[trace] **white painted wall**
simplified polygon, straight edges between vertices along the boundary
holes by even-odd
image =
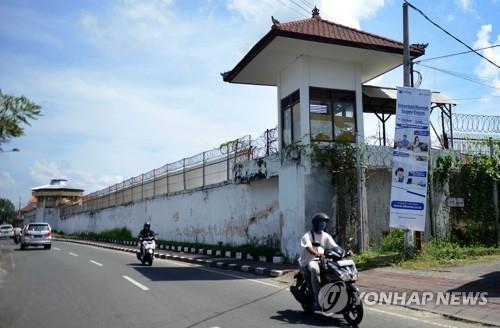
[[[349,63],[334,61],[329,59],[317,57],[309,57],[309,85],[315,87],[319,87],[346,90],[356,90],[356,82],[355,65]]]
[[[295,60],[280,73],[280,82],[279,87],[281,91],[281,97],[279,100],[289,95],[293,92],[300,88],[301,84],[302,76],[302,72],[301,67],[302,69],[301,61],[300,57]],[[278,111],[280,108],[278,106]]]
[[[104,209],[93,214],[83,213],[61,221],[58,228],[66,233],[90,231],[98,232],[124,226],[128,227],[132,231],[133,235],[137,235],[146,219],[151,222],[153,230],[159,234],[159,239],[207,243],[216,243],[220,241],[230,244],[243,244],[252,243],[274,245],[279,247],[279,242],[281,235],[278,200],[278,178],[274,177],[249,184],[228,184],[209,189],[182,193],[172,196],[159,198],[133,203],[127,206],[121,206]]]

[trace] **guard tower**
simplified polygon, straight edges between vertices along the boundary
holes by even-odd
[[[36,214],[33,219],[38,222],[48,222],[53,229],[57,229],[59,218],[59,209],[60,207],[69,203],[78,201],[81,197],[84,190],[82,189],[69,186],[66,179],[51,179],[50,184],[32,188],[32,195],[36,200]]]
[[[319,11],[316,7],[312,12],[312,18],[282,24],[274,18],[270,31],[260,40],[253,47],[233,69],[222,74],[224,82],[271,86],[277,86],[277,110],[280,135],[280,149],[296,143],[308,145],[314,142],[337,142],[364,143],[363,114],[363,84],[401,65],[403,61],[403,43],[328,21],[321,18]],[[332,195],[334,191],[328,175],[320,172],[304,159],[300,164],[283,161],[279,175],[279,203],[282,220],[282,250],[290,259],[298,254],[300,237],[310,226],[309,219],[314,212],[322,211],[333,216]],[[410,50],[411,57],[415,58],[424,54],[424,48],[412,46]],[[361,187],[357,191],[362,193]]]

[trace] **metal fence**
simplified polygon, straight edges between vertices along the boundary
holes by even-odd
[[[497,145],[497,143],[500,139],[500,116],[467,114],[453,114],[453,136],[452,141],[453,145],[453,149],[458,151],[463,154],[475,155],[480,154],[491,154],[492,151],[491,144]]]
[[[85,195],[78,203],[66,206],[61,209],[61,217],[65,218],[69,216],[84,212],[92,211],[157,197],[216,184],[232,181],[233,177],[233,169],[235,164],[277,153],[279,149],[277,128],[266,130],[259,138],[253,139],[249,135],[224,143],[220,147],[165,165],[90,194]]]

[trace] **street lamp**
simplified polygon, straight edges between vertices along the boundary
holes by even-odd
[[[16,152],[20,152],[20,149],[16,148],[10,149],[12,150],[3,150],[1,147],[0,149],[0,153]]]

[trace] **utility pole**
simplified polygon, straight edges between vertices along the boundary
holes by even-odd
[[[408,3],[405,1],[402,6],[403,8],[403,59],[404,87],[411,87],[410,73],[411,67],[410,53],[409,32]],[[407,255],[411,255],[413,252],[414,243],[413,240],[413,231],[409,229],[405,229],[405,251]]]

